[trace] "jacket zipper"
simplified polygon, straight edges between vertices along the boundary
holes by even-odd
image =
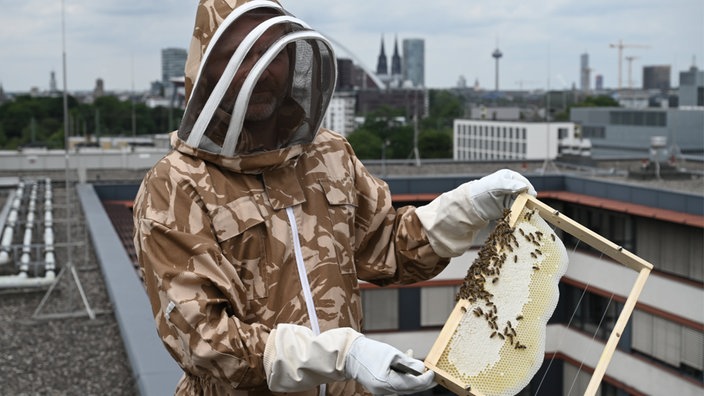
[[[300,241],[295,215],[292,207],[287,207],[286,212],[288,217],[292,235],[293,242],[293,246],[297,267],[300,283],[301,283],[307,310],[312,330],[315,335],[320,335],[320,330],[319,323],[312,295],[312,293],[303,259]],[[319,395],[322,396],[326,394],[326,385],[321,383]]]

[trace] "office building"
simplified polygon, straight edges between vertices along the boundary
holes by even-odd
[[[704,70],[700,70],[694,65],[687,71],[680,72],[679,78],[680,82],[679,89],[679,107],[704,107]]]
[[[666,138],[673,155],[700,160],[704,158],[704,109],[674,109],[654,108],[638,109],[616,108],[583,108],[572,107],[570,114],[570,121],[580,125],[583,137],[592,140],[592,156],[596,159],[629,159],[647,158],[650,148],[652,138],[660,136]]]
[[[658,65],[654,66],[643,66],[643,90],[658,90],[662,92],[667,92],[671,87],[670,81],[671,69],[669,65]]]
[[[574,123],[562,122],[558,123],[494,121],[490,120],[477,120],[455,119],[453,127],[453,159],[457,161],[486,161],[555,159],[558,154],[561,139],[570,139],[575,137]]]
[[[176,87],[172,81],[174,79],[183,79],[185,72],[185,66],[187,55],[186,49],[180,48],[166,48],[161,50],[162,74],[162,81],[164,88],[164,97],[171,98]]]
[[[424,87],[425,83],[424,79],[425,73],[425,54],[424,39],[405,39],[402,41],[403,51],[403,80],[411,83],[413,87]]]
[[[585,53],[580,56],[580,90],[585,93],[590,92],[590,82],[591,70],[589,66],[589,54]]]

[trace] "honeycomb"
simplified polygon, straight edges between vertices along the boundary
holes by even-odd
[[[544,356],[546,325],[556,306],[559,298],[558,283],[567,268],[567,253],[563,244],[546,221],[525,206],[513,228],[508,225],[509,212],[492,233],[470,269],[458,296],[463,306],[459,322],[436,364],[453,383],[465,388],[469,385],[472,393],[490,396],[497,395],[514,395],[524,388],[540,367]]]

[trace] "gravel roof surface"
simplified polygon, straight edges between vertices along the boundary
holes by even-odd
[[[39,312],[36,319],[32,317],[49,290],[0,290],[0,396],[29,395],[136,395],[137,391],[117,323],[113,314],[101,272],[85,235],[77,201],[73,199],[73,222],[71,232],[73,236],[71,254],[75,269],[90,306],[96,312],[95,319],[90,319],[87,315],[71,271],[65,271]],[[59,202],[65,202],[62,188],[54,186],[55,208],[59,206],[54,215],[57,245],[56,254],[57,263],[66,263],[68,254],[66,247],[66,223],[59,222],[67,217]],[[51,319],[52,315],[69,317]],[[77,318],[65,314],[82,315]],[[64,248],[58,247],[59,243],[64,243]],[[4,205],[4,197],[0,206]]]

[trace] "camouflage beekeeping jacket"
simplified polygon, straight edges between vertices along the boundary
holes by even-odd
[[[186,373],[176,392],[180,394],[271,394],[266,385],[262,357],[268,334],[279,322],[311,326],[298,273],[294,248],[294,236],[300,239],[301,254],[321,331],[339,327],[362,329],[362,311],[358,283],[359,279],[382,285],[393,283],[410,283],[431,278],[440,272],[448,262],[433,252],[412,206],[393,209],[389,190],[384,182],[372,176],[355,156],[346,140],[333,132],[321,129],[312,143],[242,157],[221,157],[189,146],[174,136],[171,140],[176,149],[160,161],[146,175],[135,202],[135,244],[159,335],[168,350]],[[363,388],[354,382],[328,384],[328,395],[364,394]],[[286,211],[289,207],[293,209],[297,231],[295,236]],[[305,394],[316,395],[315,389]]]

